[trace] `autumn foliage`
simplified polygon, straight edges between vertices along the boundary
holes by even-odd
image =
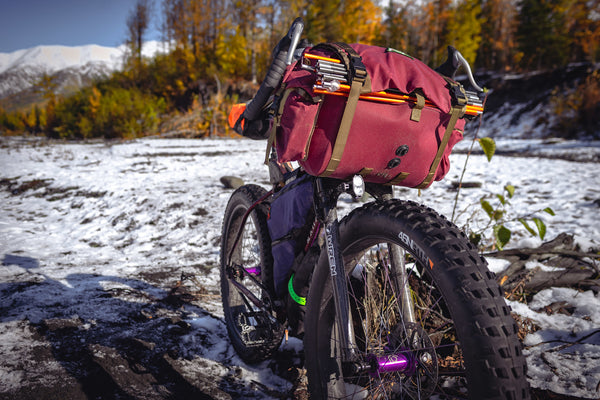
[[[0,132],[26,132],[60,138],[86,138],[90,137],[127,138],[163,132],[192,132],[196,136],[228,134],[224,123],[228,107],[234,102],[247,100],[264,75],[274,46],[296,16],[302,16],[306,22],[305,35],[312,43],[327,41],[361,42],[400,49],[433,66],[439,65],[445,58],[447,45],[455,46],[477,68],[500,72],[555,68],[574,62],[597,62],[600,54],[600,0],[425,0],[421,1],[327,0],[316,1],[302,0],[138,0],[128,19],[125,42],[129,50],[125,69],[69,97],[57,97],[52,90],[52,76],[39,83],[45,100],[27,110],[7,112],[0,108]],[[160,25],[166,52],[151,59],[141,57],[144,38],[151,24]]]

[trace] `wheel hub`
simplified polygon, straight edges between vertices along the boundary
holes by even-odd
[[[370,360],[369,364],[372,366],[370,374],[373,378],[379,375],[389,373],[401,373],[411,377],[416,372],[417,363],[412,354],[409,352],[402,352],[397,354],[393,354],[381,356],[369,355]]]
[[[398,325],[388,336],[388,342],[384,349],[384,354],[368,354],[362,362],[347,363],[344,370],[355,376],[366,375],[375,380],[382,378],[381,383],[387,382],[393,384],[401,382],[401,391],[405,393],[412,398],[428,398],[433,392],[438,382],[438,361],[432,341],[422,328],[415,324]],[[383,377],[390,374],[397,374],[398,380],[386,378]],[[393,391],[398,391],[397,386]]]

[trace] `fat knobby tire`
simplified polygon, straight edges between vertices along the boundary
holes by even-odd
[[[517,336],[517,326],[504,300],[502,291],[496,282],[494,274],[489,271],[485,260],[457,227],[431,209],[413,202],[394,199],[383,202],[370,203],[353,211],[340,222],[340,246],[346,258],[353,248],[377,239],[397,244],[416,257],[414,250],[398,237],[409,238],[434,263],[432,268],[426,268],[446,303],[451,315],[463,353],[469,398],[477,400],[488,399],[530,399],[529,388],[526,378],[526,362],[522,352],[522,346]],[[305,344],[306,363],[311,399],[322,398],[324,377],[319,372],[319,336],[319,320],[326,303],[331,297],[331,284],[325,257],[321,257],[314,274],[308,298]]]

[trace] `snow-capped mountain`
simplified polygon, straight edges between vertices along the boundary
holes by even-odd
[[[123,47],[112,48],[93,45],[87,46],[72,47],[64,46],[38,46],[33,48],[22,50],[18,50],[11,53],[0,53],[0,73],[16,69],[29,68],[42,69],[49,73],[72,67],[80,67],[92,63],[99,62],[104,64],[109,68],[117,68],[120,64],[123,57]]]
[[[0,100],[33,88],[45,74],[53,77],[59,93],[67,87],[79,87],[83,84],[88,83],[93,79],[106,75],[122,67],[126,52],[125,46],[113,47],[106,47],[94,45],[72,47],[66,46],[39,46],[29,49],[19,50],[9,53],[0,53]],[[145,56],[152,56],[162,49],[160,42],[148,42],[144,44],[143,52]]]

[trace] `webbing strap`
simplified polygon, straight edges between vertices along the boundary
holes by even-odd
[[[373,170],[373,168],[364,167],[359,173],[363,178],[371,174]]]
[[[330,160],[324,172],[320,176],[325,177],[329,176],[335,171],[341,160],[348,138],[350,129],[359,98],[362,86],[362,82],[355,80],[352,83],[348,98],[340,124]]]
[[[420,90],[416,90],[413,92],[417,99],[417,103],[415,105],[412,110],[410,119],[415,122],[419,122],[421,117],[421,112],[425,105],[425,98],[421,92]]]
[[[398,185],[410,175],[410,173],[406,172],[401,172],[395,177],[386,184],[391,185]]]
[[[348,73],[348,81],[358,80],[363,82],[363,86],[360,92],[363,94],[371,92],[371,81],[366,68],[362,62],[362,57],[351,46],[346,43],[338,42],[334,42],[332,43],[322,43],[317,45],[313,48],[314,50],[323,49],[334,53],[341,61]]]
[[[457,121],[464,113],[465,109],[465,105],[457,105],[452,107],[451,111],[451,115],[445,132],[435,157],[431,165],[429,172],[421,184],[414,188],[422,189],[428,187],[431,183],[433,179],[444,153]]]
[[[265,159],[264,164],[268,166],[271,151],[275,143],[277,128],[280,124],[281,116],[283,113],[283,109],[287,100],[289,96],[295,88],[289,88],[285,90],[281,96],[279,106],[276,114],[273,120],[267,144],[265,155]]]

